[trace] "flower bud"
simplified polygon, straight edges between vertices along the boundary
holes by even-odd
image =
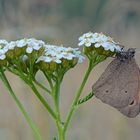
[[[0,60],[0,67],[4,67],[7,66],[7,60]]]

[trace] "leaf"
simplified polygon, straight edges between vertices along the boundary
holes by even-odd
[[[84,103],[91,99],[93,96],[94,95],[93,92],[90,92],[88,95],[81,99],[80,98],[76,105],[79,105]]]

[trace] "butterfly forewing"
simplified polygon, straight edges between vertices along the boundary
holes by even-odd
[[[136,63],[134,58],[128,59],[127,59],[124,61],[122,61],[117,58],[115,58],[109,65],[105,71],[101,76],[97,82],[93,85],[92,89],[95,96],[103,101],[103,102],[108,104],[114,107],[119,108],[125,107],[129,105],[133,101],[135,97],[138,92],[139,80],[139,69]]]

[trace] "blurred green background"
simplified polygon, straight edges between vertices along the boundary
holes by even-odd
[[[140,0],[0,0],[0,39],[14,40],[26,37],[33,37],[44,40],[44,41],[58,45],[64,44],[64,46],[77,47],[78,41],[78,37],[84,33],[89,31],[96,32],[102,32],[113,37],[117,41],[129,48],[130,47],[139,48],[140,36]],[[113,108],[103,103],[95,98],[93,98],[87,103],[81,106],[74,115],[71,124],[69,128],[69,132],[67,136],[67,140],[140,140],[140,115],[133,119],[126,118]],[[19,111],[11,97],[9,96],[2,83],[0,81],[0,140],[34,140],[32,133],[23,116]],[[51,140],[51,138],[56,132],[54,125],[48,113],[24,83],[20,79],[9,73],[7,73],[9,79],[16,93],[41,130],[44,140]],[[66,74],[62,87],[61,110],[64,118],[68,110],[75,92],[83,76],[85,70],[87,66],[86,60],[84,63],[79,65],[74,69],[73,69]],[[106,62],[99,64],[95,69],[91,75],[83,94],[87,94],[91,89],[92,84],[97,80],[100,75],[105,69],[112,59],[111,57]],[[140,54],[136,54],[136,59],[139,65]],[[38,74],[38,79],[43,80],[40,74]]]

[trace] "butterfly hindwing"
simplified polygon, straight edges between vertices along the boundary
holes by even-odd
[[[138,93],[135,97],[131,104],[123,108],[118,108],[119,111],[123,114],[128,117],[131,117],[132,118],[137,116],[140,112],[140,74],[139,77],[139,88]]]

